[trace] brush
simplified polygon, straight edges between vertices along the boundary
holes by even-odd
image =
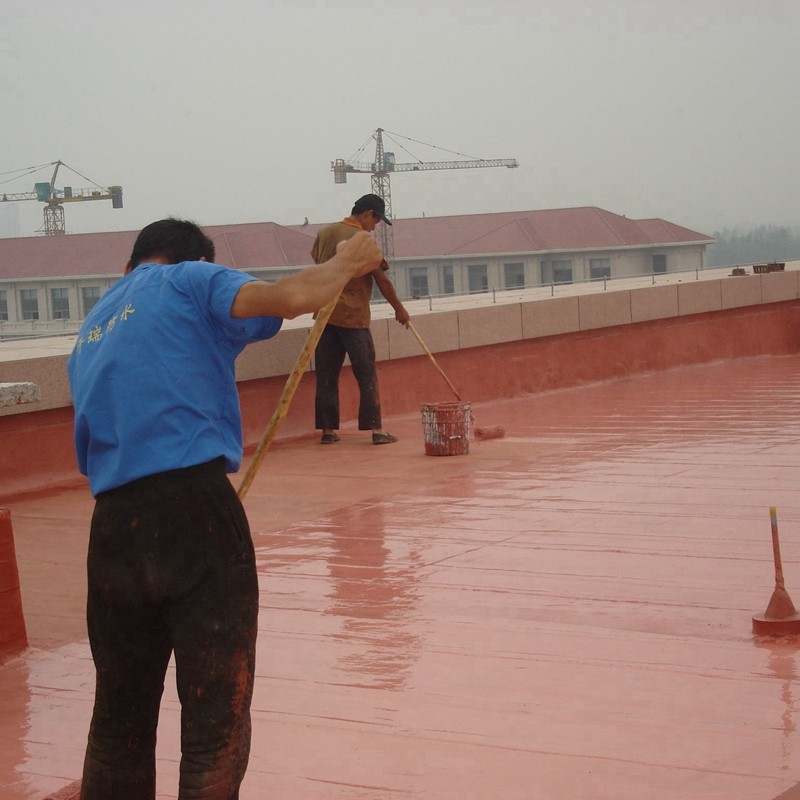
[[[754,633],[765,636],[783,636],[800,634],[800,617],[785,587],[780,551],[776,507],[770,507],[770,516],[775,574],[775,587],[765,612],[752,616],[752,628]]]

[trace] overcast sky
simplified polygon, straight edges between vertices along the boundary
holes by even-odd
[[[394,215],[399,218],[593,205],[634,218],[660,217],[708,234],[727,226],[771,224],[800,226],[798,148],[800,133],[800,0],[490,0],[394,0],[226,0],[138,0],[134,3],[99,0],[0,0],[0,97],[2,112],[0,191],[32,191],[34,181],[49,180],[52,168],[21,177],[17,170],[61,160],[89,180],[61,168],[57,186],[123,185],[125,209],[113,210],[109,201],[66,205],[67,231],[135,230],[155,219],[174,214],[206,224],[270,221],[286,224],[332,221],[347,214],[355,198],[371,189],[369,175],[350,175],[346,185],[335,185],[330,167],[335,158],[374,160],[376,128],[392,132],[386,146],[401,161],[516,157],[520,168],[441,170],[396,175],[390,180]],[[42,203],[26,201],[0,206],[0,216],[18,215],[21,235],[33,235],[42,223]]]

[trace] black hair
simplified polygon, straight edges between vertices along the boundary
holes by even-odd
[[[130,270],[151,258],[158,257],[174,264],[184,261],[198,261],[202,259],[213,262],[215,255],[215,248],[213,243],[195,223],[171,217],[151,223],[141,230],[134,244],[130,259]]]

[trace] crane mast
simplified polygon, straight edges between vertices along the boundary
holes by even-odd
[[[374,135],[376,143],[375,160],[371,163],[340,159],[330,162],[336,184],[345,184],[349,173],[371,174],[372,192],[385,200],[387,219],[393,220],[391,196],[390,174],[394,172],[411,172],[433,170],[499,167],[515,168],[519,166],[516,159],[467,159],[447,161],[421,161],[402,163],[396,162],[394,153],[385,151],[383,139],[384,129],[378,128]],[[387,261],[391,262],[394,257],[393,235],[391,226],[380,225],[376,231],[383,254]]]
[[[382,197],[385,203],[385,214],[389,220],[393,220],[389,171],[386,168],[386,155],[383,148],[382,129],[378,128],[376,138],[376,149],[375,164],[381,167],[372,173],[371,179],[372,193]],[[385,225],[380,225],[378,231],[378,240],[385,259],[391,264],[394,258],[393,234],[391,226]]]

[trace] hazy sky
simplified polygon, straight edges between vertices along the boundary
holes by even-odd
[[[373,132],[381,126],[408,150],[386,143],[400,161],[516,157],[520,168],[452,170],[395,175],[391,180],[394,216],[408,217],[595,205],[633,218],[660,217],[706,233],[732,225],[799,225],[800,175],[797,156],[800,133],[800,0],[492,0],[480,5],[469,0],[327,0],[226,0],[138,0],[134,3],[99,0],[0,0],[0,105],[2,112],[0,191],[30,191],[37,180],[49,180],[51,168],[8,182],[13,171],[61,160],[90,180],[60,172],[58,185],[122,184],[125,209],[113,210],[107,200],[66,206],[68,231],[136,230],[154,219],[176,214],[204,224],[268,221],[290,224],[331,221],[347,214],[354,199],[370,190],[370,175],[351,175],[346,185],[335,185],[329,163],[336,158],[350,159],[366,144],[359,160],[374,159]],[[13,203],[24,236],[41,227],[42,203]]]

